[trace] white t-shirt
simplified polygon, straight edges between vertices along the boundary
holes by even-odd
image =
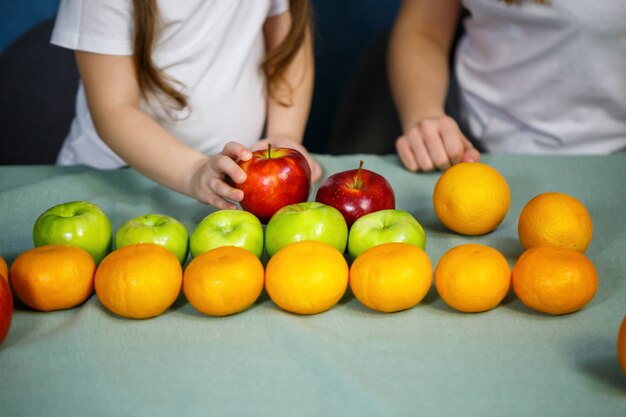
[[[465,24],[466,33],[457,50],[456,70],[461,91],[463,112],[472,134],[492,153],[511,152],[520,153],[601,154],[626,149],[626,3],[622,0],[550,0],[543,5],[527,0],[508,5],[503,1],[491,0],[463,0],[464,4],[471,13]]]
[[[191,147],[209,155],[219,153],[227,141],[234,140],[248,146],[261,138],[266,116],[266,99],[265,78],[260,66],[265,54],[265,48],[262,27],[268,17],[287,12],[289,5],[287,0],[183,0],[158,0],[161,21],[153,51],[153,60],[156,66],[183,85],[182,91],[187,95],[189,107],[181,112],[173,111],[173,118],[165,118],[161,108],[142,102],[142,108],[158,120],[173,135]],[[110,55],[133,55],[133,9],[131,0],[62,0],[51,39],[53,44],[72,49]],[[116,168],[126,164],[99,137],[94,127],[87,105],[82,83],[77,93],[76,115],[57,161],[61,165],[83,164],[102,169]]]

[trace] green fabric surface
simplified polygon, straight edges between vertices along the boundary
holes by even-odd
[[[419,305],[402,313],[384,314],[365,309],[349,292],[336,307],[320,315],[298,316],[279,310],[265,293],[250,309],[233,316],[215,319],[198,313],[181,295],[172,308],[157,318],[140,321],[119,318],[106,311],[94,294],[84,305],[65,311],[42,313],[17,306],[9,335],[0,348],[0,415],[7,417],[50,416],[340,416],[626,416],[626,380],[616,359],[617,331],[626,313],[626,153],[610,156],[563,157],[483,156],[483,161],[501,171],[513,192],[510,212],[497,230],[480,238],[461,236],[444,229],[433,212],[431,195],[440,173],[415,174],[404,170],[395,156],[318,156],[326,175],[357,167],[359,159],[365,159],[365,168],[384,174],[396,191],[397,207],[415,215],[429,236],[426,250],[434,266],[447,249],[472,241],[500,249],[512,266],[522,250],[517,238],[517,219],[524,204],[540,192],[559,191],[578,197],[587,207],[594,221],[594,238],[586,254],[596,265],[600,285],[594,299],[578,313],[554,317],[529,311],[510,293],[501,305],[483,314],[464,314],[449,309],[433,289]],[[190,232],[213,209],[155,184],[131,169],[103,172],[89,169],[46,166],[10,167],[0,167],[0,254],[10,263],[20,253],[32,246],[31,230],[37,216],[53,205],[72,200],[89,200],[104,209],[116,230],[125,219],[150,212],[169,214],[182,221]]]

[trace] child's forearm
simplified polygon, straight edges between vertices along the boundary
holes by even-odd
[[[96,127],[100,136],[114,152],[120,156],[125,162],[144,175],[157,182],[180,193],[197,198],[192,186],[192,175],[208,160],[206,156],[184,144],[174,137],[156,122],[138,108],[133,106],[118,105],[103,109],[105,114],[97,115]]]
[[[208,158],[180,142],[139,108],[141,95],[134,69],[132,57],[104,55],[77,51],[76,58],[82,81],[84,85],[89,108],[94,124],[99,135],[106,144],[129,165],[148,177],[170,188],[187,195],[195,195],[191,185],[191,177],[196,169]]]
[[[394,98],[405,132],[425,118],[443,115],[449,75],[449,50],[459,12],[459,6],[453,2],[440,3],[411,0],[403,3],[393,29],[390,41],[388,63],[390,82]]]
[[[308,31],[303,43],[284,75],[284,79],[290,87],[292,92],[291,96],[278,95],[286,100],[292,105],[285,106],[269,95],[268,102],[266,137],[286,137],[302,143],[305,129],[309,114],[312,96],[314,73],[314,62],[311,37]],[[289,28],[291,21],[288,13],[269,19],[265,26],[264,30],[266,37],[267,49],[270,50],[281,42]]]
[[[436,116],[443,114],[448,77],[447,61],[439,49],[427,40],[420,39],[416,36],[410,39],[399,34],[392,38],[389,60],[390,84],[398,112],[405,132],[424,118]],[[406,51],[416,51],[411,53]]]

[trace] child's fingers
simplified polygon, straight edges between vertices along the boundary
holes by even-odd
[[[433,162],[431,159],[428,148],[427,148],[423,137],[417,127],[413,127],[415,128],[410,129],[407,135],[406,135],[408,143],[417,163],[418,167],[417,170],[426,171],[432,171],[435,167]]]
[[[473,148],[466,151],[463,158],[463,162],[479,162],[480,160],[480,153],[474,148]]]
[[[452,119],[445,119],[440,122],[441,135],[446,152],[452,165],[462,162],[465,153],[466,143],[469,143],[462,133],[457,124]]]
[[[224,197],[237,201],[236,199],[243,194],[238,195],[230,191],[232,188],[228,186],[225,182],[215,177],[208,177],[203,184],[197,193],[196,197],[199,201],[213,206],[219,209],[228,209],[233,210],[238,207],[231,201],[227,201]]]
[[[396,144],[396,149],[399,157],[406,169],[415,173],[419,168],[414,154],[408,141],[407,137],[404,135],[397,139]]]
[[[222,198],[215,194],[210,194],[205,200],[204,202],[219,209],[224,210],[234,210],[238,207],[236,205]]]
[[[213,170],[218,173],[222,173],[230,177],[234,182],[239,184],[245,182],[246,178],[246,174],[240,166],[230,157],[226,155],[218,155],[213,158],[212,165]]]
[[[322,171],[321,167],[317,161],[314,158],[310,157],[309,159],[308,157],[308,162],[311,169],[311,180],[314,184],[316,182],[320,179],[322,175]]]
[[[466,162],[478,162],[480,159],[480,154],[477,149],[475,149],[471,142],[468,140],[466,138],[463,144],[464,148],[464,152],[463,161]]]
[[[440,170],[444,170],[448,168],[451,163],[445,148],[443,139],[441,135],[440,124],[438,120],[426,120],[420,123],[420,132],[429,155],[430,159],[436,168]]]
[[[236,161],[244,161],[249,160],[252,156],[252,152],[246,147],[238,142],[230,141],[225,145],[223,149],[222,154],[227,156],[231,158]]]
[[[226,198],[233,201],[242,201],[244,196],[243,191],[232,187],[223,180],[217,177],[213,177],[209,179],[209,187],[214,193],[223,198]]]

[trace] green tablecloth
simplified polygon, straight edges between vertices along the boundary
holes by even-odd
[[[626,311],[626,154],[600,157],[485,156],[483,160],[502,172],[512,189],[512,206],[504,222],[495,232],[481,237],[465,237],[448,232],[439,223],[432,209],[431,194],[439,173],[415,174],[403,170],[395,156],[356,155],[341,157],[318,156],[326,175],[355,167],[361,157],[366,167],[386,176],[395,189],[398,208],[411,212],[423,225],[428,236],[427,252],[435,266],[443,252],[461,243],[476,242],[496,247],[513,263],[522,250],[517,239],[517,219],[524,204],[539,192],[558,191],[576,196],[587,206],[594,222],[594,239],[586,254],[597,266],[600,282],[596,296],[583,311],[555,318],[529,311],[511,294],[495,310],[479,314],[462,314],[448,308],[432,289],[426,299],[412,310],[387,315],[367,310],[349,293],[330,311],[314,316],[297,316],[279,310],[265,294],[247,312],[224,318],[210,318],[195,311],[182,296],[163,316],[143,321],[124,320],[107,312],[94,295],[79,308],[46,314],[17,308],[9,336],[0,347],[0,416],[230,416],[259,415],[292,416],[452,416],[626,416],[626,381],[616,360],[616,334]],[[127,218],[150,212],[167,213],[181,220],[190,231],[211,209],[191,199],[166,190],[128,168],[105,173],[79,167],[0,167],[0,254],[10,262],[20,253],[32,246],[31,228],[38,215],[50,206],[70,200],[88,200],[101,206],[109,215],[115,229]]]

